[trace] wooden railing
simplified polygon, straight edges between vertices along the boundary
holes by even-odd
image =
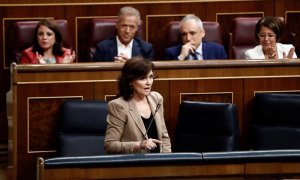
[[[21,179],[26,176],[30,179],[35,179],[35,163],[37,157],[52,157],[56,155],[55,125],[59,120],[58,111],[63,101],[67,99],[89,99],[110,100],[117,92],[116,79],[123,64],[119,63],[75,63],[73,64],[33,65],[12,65],[12,98],[10,107],[12,111],[8,118],[12,121],[12,126],[9,130],[9,174],[16,179]],[[158,76],[153,85],[153,90],[158,91],[164,98],[165,121],[170,135],[174,139],[179,103],[185,100],[198,101],[231,102],[236,104],[238,110],[239,124],[241,135],[242,150],[250,149],[247,143],[249,126],[251,122],[252,100],[256,92],[300,92],[300,60],[261,61],[257,60],[248,61],[244,60],[235,60],[215,61],[164,61],[154,62],[156,67],[155,72]]]
[[[236,17],[244,16],[248,17],[259,16],[277,16],[284,17],[290,31],[295,33],[297,37],[300,32],[297,22],[299,22],[300,1],[296,0],[211,0],[167,0],[163,1],[159,0],[143,0],[141,1],[119,0],[46,0],[42,1],[36,0],[2,0],[0,3],[0,16],[2,21],[0,23],[2,30],[0,34],[0,56],[1,54],[0,72],[0,145],[7,146],[7,122],[5,100],[6,102],[6,94],[10,89],[10,65],[13,60],[11,53],[12,47],[15,41],[14,39],[13,26],[16,21],[35,20],[45,17],[57,19],[66,19],[69,24],[70,36],[72,40],[73,47],[76,51],[77,56],[75,61],[80,62],[87,61],[86,54],[88,54],[86,50],[87,45],[86,30],[87,24],[91,19],[96,18],[115,17],[119,9],[126,5],[134,6],[140,11],[143,22],[144,36],[145,40],[153,44],[155,49],[156,59],[162,58],[165,46],[165,35],[164,30],[168,22],[175,20],[179,20],[186,14],[194,14],[200,17],[204,21],[212,21],[219,22],[222,28],[222,34],[224,46],[228,51],[228,33],[231,27],[231,20]],[[296,38],[295,47],[299,56],[300,42],[300,38]]]
[[[225,179],[234,179],[238,180],[247,179],[283,179],[287,178],[292,179],[300,177],[300,154],[299,150],[270,150],[268,151],[244,151],[226,152],[204,153],[184,153],[150,154],[142,155],[138,154],[118,155],[68,157],[48,158],[50,159],[39,158],[37,162],[37,174],[38,180],[90,179],[98,180],[103,179]]]

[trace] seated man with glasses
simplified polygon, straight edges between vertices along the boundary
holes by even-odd
[[[113,38],[102,41],[97,44],[95,54],[92,60],[101,62],[105,61],[124,62],[131,58],[136,56],[140,56],[146,59],[153,59],[154,53],[154,49],[152,45],[139,38],[135,37],[141,22],[140,14],[138,10],[132,7],[127,6],[120,9],[118,15],[118,19],[116,27],[117,31],[117,36]]]
[[[296,55],[294,46],[290,44],[283,44],[279,43],[284,31],[284,22],[280,19],[276,17],[272,17],[268,16],[269,17],[264,17],[257,22],[255,30],[255,37],[258,41],[260,45],[246,51],[245,54],[246,59],[288,59],[297,58],[297,55]]]

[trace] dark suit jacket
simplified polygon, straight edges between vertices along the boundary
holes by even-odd
[[[227,56],[224,47],[218,44],[211,42],[207,42],[203,41],[202,44],[203,59],[205,60],[210,59],[227,59]],[[165,52],[165,59],[168,60],[178,60],[178,56],[179,56],[181,51],[182,45],[178,45],[180,46],[174,46],[166,49]]]
[[[104,61],[108,62],[110,61],[114,61],[114,57],[118,55],[117,46],[117,41],[115,36],[114,38],[108,39],[101,42],[97,44],[95,52],[93,59],[93,61]],[[152,45],[139,38],[134,38],[133,42],[132,51],[132,57],[139,56],[141,56],[145,58],[146,59],[153,59],[154,54],[154,50]]]
[[[137,108],[133,100],[126,101],[121,97],[108,102],[108,113],[107,120],[108,124],[106,132],[104,144],[105,152],[109,154],[127,154],[133,153],[133,147],[137,142],[141,142],[144,138],[144,134],[146,134],[146,130],[142,119],[138,112]],[[152,91],[147,97],[153,116],[158,103],[162,104],[161,105],[154,117],[157,129],[158,136],[158,140],[163,142],[160,146],[160,152],[165,153],[171,152],[171,145],[170,140],[167,129],[165,123],[163,109],[163,98],[159,93]],[[140,153],[146,153],[146,150],[140,150]]]

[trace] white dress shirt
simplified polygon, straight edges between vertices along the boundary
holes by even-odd
[[[129,46],[126,46],[123,44],[121,42],[118,37],[118,35],[116,39],[117,39],[117,40],[118,56],[122,54],[125,55],[130,59],[132,56],[132,52],[133,38],[131,41],[128,45]]]

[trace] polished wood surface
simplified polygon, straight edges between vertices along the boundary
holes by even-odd
[[[43,172],[39,180],[51,180],[74,179],[93,179],[97,180],[104,179],[147,179],[145,178],[154,179],[209,179],[207,178],[233,179],[237,180],[239,179],[243,179],[244,173],[244,168],[243,164],[204,164],[184,164],[162,165],[156,165],[130,166],[125,167],[123,166],[118,167],[92,168],[62,168],[44,169],[40,163],[40,172]]]
[[[215,21],[220,23],[222,30],[223,44],[226,48],[228,55],[229,43],[228,34],[231,30],[231,20],[236,17],[243,16],[260,16],[280,16],[285,18],[289,31],[299,34],[300,30],[298,26],[300,19],[300,1],[296,0],[200,0],[163,0],[165,1],[155,0],[151,1],[147,0],[138,1],[118,0],[49,0],[42,1],[36,0],[2,0],[0,3],[0,15],[1,19],[0,38],[0,54],[2,58],[0,58],[0,129],[0,145],[7,146],[7,132],[6,95],[10,88],[10,65],[12,61],[11,50],[14,40],[14,35],[12,29],[14,22],[28,20],[37,20],[46,17],[57,19],[65,19],[68,21],[73,47],[76,51],[77,56],[75,61],[80,62],[88,61],[87,56],[87,52],[85,49],[87,41],[81,38],[86,32],[86,23],[90,20],[94,18],[115,17],[119,9],[127,4],[140,10],[143,22],[144,34],[145,40],[153,44],[155,48],[155,59],[163,59],[165,46],[165,30],[168,22],[174,20],[179,20],[184,14],[196,14],[204,21]],[[300,38],[296,38],[295,46],[299,57],[300,42]]]
[[[10,117],[13,125],[10,130],[9,145],[9,171],[15,179],[22,179],[25,175],[34,180],[35,174],[35,164],[37,156],[46,157],[52,157],[56,155],[55,125],[59,120],[58,111],[61,103],[68,99],[87,99],[110,100],[117,92],[116,79],[123,64],[119,63],[76,63],[72,64],[34,65],[12,65],[13,90],[11,105],[13,111]],[[256,92],[300,92],[300,60],[263,61],[255,60],[250,61],[244,60],[233,60],[217,61],[212,60],[208,61],[162,61],[154,62],[156,67],[155,72],[158,76],[153,86],[153,90],[160,92],[164,98],[165,121],[172,140],[174,139],[179,103],[184,100],[218,102],[231,102],[237,105],[241,135],[241,150],[249,149],[248,139],[248,132],[251,118],[252,100]]]
[[[125,5],[129,5],[139,9],[143,22],[144,34],[145,40],[153,44],[155,48],[155,52],[156,60],[163,59],[163,53],[166,46],[164,41],[166,25],[170,20],[179,20],[184,14],[195,14],[200,17],[203,21],[215,21],[220,23],[222,30],[223,43],[228,53],[229,45],[229,39],[228,34],[231,30],[231,20],[236,17],[243,16],[251,17],[256,16],[279,16],[284,17],[290,31],[298,35],[300,32],[299,24],[300,18],[300,1],[296,0],[163,0],[165,1],[155,0],[152,1],[146,0],[137,1],[121,0],[47,0],[42,1],[36,0],[1,0],[0,7],[1,26],[0,33],[0,71],[0,159],[4,159],[4,164],[6,160],[5,152],[7,148],[8,124],[6,101],[7,101],[6,94],[10,89],[10,64],[12,63],[11,52],[11,47],[14,41],[14,35],[12,29],[14,22],[26,20],[37,20],[44,17],[48,17],[56,19],[65,19],[68,21],[73,47],[77,52],[76,62],[87,62],[87,53],[84,48],[88,42],[80,37],[85,33],[86,22],[94,18],[115,17],[119,9]],[[99,92],[94,94],[92,98],[102,99],[104,98],[102,94],[106,92],[115,93],[114,81],[108,81],[106,86],[96,82],[94,84],[94,91]],[[232,97],[236,100],[235,96],[220,93],[216,96],[202,95],[202,99],[222,100],[226,102]],[[159,88],[162,94],[169,94],[168,90],[172,83],[157,82],[154,88]],[[259,71],[257,75],[261,74],[269,75],[282,71],[287,71],[280,68],[276,68],[272,70],[265,70],[268,68],[262,68],[265,72]],[[116,73],[112,70],[104,75],[92,74],[97,80],[109,77],[115,79],[110,75]],[[203,90],[201,82],[198,83],[188,83],[187,86],[198,86],[197,91]],[[295,46],[299,57],[300,42],[300,38],[296,38]],[[228,90],[230,83],[243,84],[243,81],[230,81],[226,85]],[[192,98],[196,99],[200,94],[195,97],[190,97],[193,95],[185,95],[181,98]],[[238,70],[233,70],[233,74],[244,74]],[[205,75],[210,72],[203,70],[199,75]],[[221,72],[216,68],[216,77],[220,76]],[[182,75],[195,74],[181,71]],[[208,90],[214,90],[212,85],[207,87]],[[266,86],[270,85],[269,81],[263,82]],[[41,73],[46,78],[53,78],[45,74]],[[245,96],[251,98],[251,91]],[[252,68],[244,68],[249,72]],[[177,74],[176,69],[171,74]],[[281,85],[285,85],[285,78],[283,81]],[[184,78],[181,83],[185,85]],[[297,79],[295,79],[293,83],[297,83]],[[59,76],[53,79],[60,79]],[[236,89],[234,93],[239,93]],[[30,103],[34,103],[31,98]],[[59,72],[60,74],[65,75],[64,73]],[[56,88],[51,91],[57,91]],[[174,103],[168,101],[165,103]],[[201,81],[206,84],[205,80]],[[216,80],[214,83],[219,84]],[[73,91],[70,87],[68,90]],[[72,84],[68,82],[66,85]],[[254,82],[253,86],[257,85]],[[173,117],[172,113],[169,114]]]
[[[147,178],[152,179],[227,179],[237,180],[252,179],[298,179],[300,176],[300,163],[294,162],[285,163],[281,162],[251,163],[220,163],[216,162],[211,164],[202,163],[184,164],[165,164],[158,165],[146,164],[142,166],[133,165],[124,167],[124,166],[113,167],[109,166],[104,168],[102,167],[92,167],[70,168],[44,168],[44,159],[40,157],[37,164],[38,180],[52,180],[75,179],[93,179],[97,180],[104,179],[143,179]]]
[[[118,3],[125,4],[131,4],[158,3],[186,3],[205,2],[222,2],[235,1],[239,1],[246,2],[250,0],[131,0],[133,1],[127,0],[88,0],[84,1],[80,0],[47,0],[40,2],[42,1],[34,0],[14,0],[13,2],[8,0],[4,0],[2,1],[1,2],[2,6],[11,5],[16,5],[20,4],[25,5],[31,4],[36,5],[34,4],[40,5],[55,4],[59,3],[70,4],[77,4],[77,5],[90,3],[91,2],[93,4],[108,4],[106,3],[113,4],[120,4]],[[281,1],[283,0],[279,0]]]

